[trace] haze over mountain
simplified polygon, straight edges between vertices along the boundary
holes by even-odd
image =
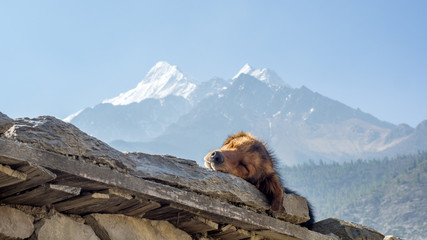
[[[192,83],[177,67],[164,62],[158,62],[147,74],[137,87],[108,100],[70,116],[67,120],[83,130],[121,150],[175,155],[179,157],[194,159],[201,164],[203,156],[209,151],[220,146],[227,136],[238,131],[249,131],[268,143],[280,161],[289,165],[305,162],[310,160],[341,161],[365,157],[377,157],[414,152],[427,149],[427,121],[420,123],[415,129],[403,124],[397,126],[380,120],[369,114],[349,107],[344,104],[312,91],[306,87],[294,88],[289,86],[273,71],[267,68],[255,69],[247,64],[231,79],[214,78],[206,82]]]

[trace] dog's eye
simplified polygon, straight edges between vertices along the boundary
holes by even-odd
[[[244,167],[249,174],[249,170],[246,165],[240,162],[240,165]]]

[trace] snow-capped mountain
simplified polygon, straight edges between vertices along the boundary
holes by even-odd
[[[196,86],[195,84],[190,82],[184,74],[177,67],[166,62],[162,61],[157,63],[154,67],[152,67],[145,77],[137,86],[137,87],[119,95],[119,96],[103,101],[103,103],[110,103],[114,105],[126,105],[132,103],[138,103],[145,99],[151,98],[160,99],[170,95],[179,96],[186,98],[195,90]]]
[[[279,160],[287,164],[298,164],[309,160],[340,161],[367,157],[409,153],[419,150],[427,150],[427,124],[424,123],[415,129],[405,125],[398,126],[379,120],[373,116],[312,91],[306,87],[292,88],[287,85],[271,69],[255,69],[246,64],[231,80],[216,78],[196,84],[190,82],[178,68],[165,62],[158,62],[147,74],[143,81],[135,88],[114,98],[75,114],[70,123],[124,151],[138,151],[162,154],[169,154],[201,161],[206,152],[218,147],[227,136],[238,131],[248,131],[266,141],[275,152]]]
[[[64,120],[71,122],[86,132],[107,142],[120,139],[127,141],[148,141],[158,136],[171,124],[175,122],[184,114],[190,110],[191,104],[188,98],[191,93],[196,89],[196,85],[188,80],[186,76],[177,67],[165,62],[158,62],[146,75],[144,79],[134,88],[114,98],[106,100],[96,106],[88,108],[71,115]]]
[[[241,69],[233,78],[233,80],[238,78],[241,74],[244,74],[252,76],[261,81],[266,83],[270,85],[274,85],[281,86],[285,85],[285,83],[274,71],[267,68],[255,69],[251,66],[249,64],[245,64]],[[289,87],[288,85],[285,86]]]
[[[198,160],[202,159],[205,153],[212,149],[218,148],[227,136],[238,131],[249,131],[267,142],[274,151],[279,159],[289,164],[295,164],[310,160],[339,161],[362,157],[365,152],[378,152],[378,148],[384,146],[385,139],[395,126],[379,120],[372,116],[316,93],[305,87],[293,89],[285,87],[275,88],[249,75],[241,74],[229,87],[216,95],[212,95],[206,98],[184,115],[174,124],[167,128],[163,134],[149,143],[141,144],[140,147],[146,151],[173,154]],[[173,146],[167,148],[168,152],[163,152],[165,146]]]

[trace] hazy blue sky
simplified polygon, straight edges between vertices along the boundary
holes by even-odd
[[[200,81],[204,81],[216,76],[231,79],[246,62],[256,67],[267,67],[273,69],[289,84],[294,87],[306,86],[312,90],[395,124],[404,122],[414,127],[427,116],[427,1],[316,1],[125,1],[0,1],[0,111],[12,117],[51,115],[61,118],[135,87],[153,65],[158,61],[163,60],[178,66],[183,72]]]

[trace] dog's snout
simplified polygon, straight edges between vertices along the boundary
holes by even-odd
[[[218,151],[213,151],[210,156],[210,161],[214,163],[215,164],[222,164],[224,161],[224,157],[222,153]]]

